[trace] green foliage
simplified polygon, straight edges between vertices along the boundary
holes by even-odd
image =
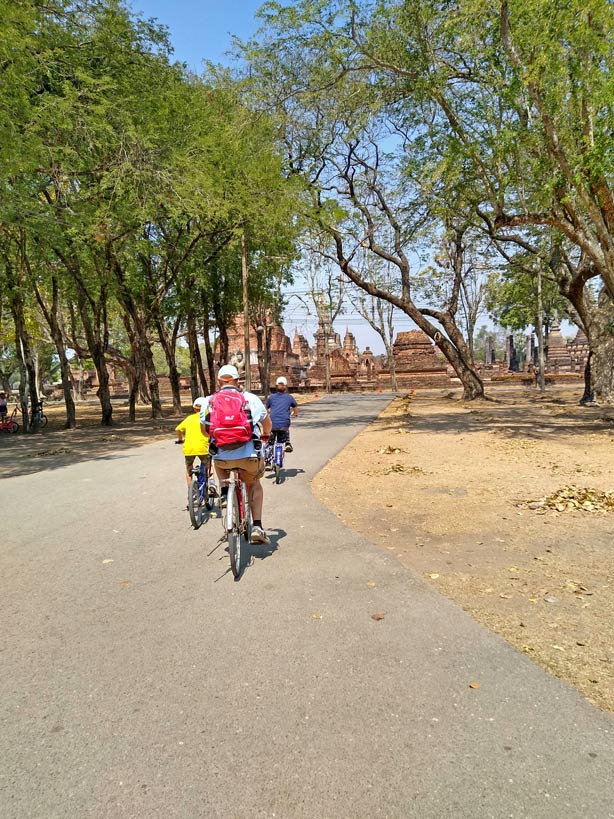
[[[516,331],[524,330],[529,327],[536,327],[538,320],[537,274],[511,266],[503,271],[492,273],[487,280],[485,304],[490,317],[497,323]],[[543,276],[542,281],[542,298],[544,325],[548,328],[556,318],[560,319],[569,313],[569,303],[560,293],[557,285],[551,277]]]
[[[301,184],[286,177],[273,120],[253,106],[242,81],[212,69],[202,78],[189,74],[182,65],[171,62],[168,33],[162,26],[134,15],[123,0],[53,0],[49,3],[1,1],[0,62],[4,87],[0,102],[0,239],[3,249],[0,279],[16,270],[32,316],[33,286],[50,309],[54,305],[68,345],[77,347],[82,358],[93,354],[92,335],[84,331],[88,322],[96,331],[103,354],[125,364],[137,355],[135,344],[147,343],[138,327],[144,326],[148,344],[161,332],[184,325],[188,311],[206,314],[196,323],[227,322],[240,307],[240,237],[247,235],[250,255],[250,292],[255,299],[275,302],[280,282],[288,279],[295,252]]]

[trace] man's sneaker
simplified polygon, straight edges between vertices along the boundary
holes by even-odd
[[[218,494],[217,487],[214,481],[210,481],[208,485],[208,495],[213,498],[217,497]]]
[[[270,540],[263,528],[259,526],[253,526],[252,529],[250,542],[253,544],[259,544],[270,545]]]
[[[222,493],[220,496],[220,508],[226,508],[227,506],[227,493]]]
[[[293,448],[290,442],[287,442],[285,445],[285,451],[286,453],[290,453],[293,452]]]

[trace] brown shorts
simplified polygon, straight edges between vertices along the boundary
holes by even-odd
[[[184,456],[185,460],[186,471],[189,471],[192,467],[196,458],[198,457],[202,463],[208,466],[210,459],[210,455],[192,455],[188,456]]]
[[[257,479],[263,477],[265,470],[265,463],[263,457],[250,457],[231,460],[227,459],[214,459],[214,464],[222,469],[228,470],[238,468],[242,479],[248,484],[252,483]]]

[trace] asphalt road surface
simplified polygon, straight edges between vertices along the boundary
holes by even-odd
[[[287,458],[287,479],[279,486],[266,479],[264,523],[273,537],[271,548],[255,547],[241,580],[234,582],[223,545],[212,552],[222,531],[219,519],[209,520],[198,532],[189,528],[180,448],[165,441],[98,459],[4,480],[0,485],[2,532],[0,551],[0,818],[5,819],[253,819],[498,818],[606,819],[614,816],[614,721],[496,637],[386,554],[348,529],[311,497],[309,482],[316,472],[385,406],[386,396],[332,397],[304,406],[293,428],[294,453]]]

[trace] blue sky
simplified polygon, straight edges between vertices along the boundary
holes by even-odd
[[[187,63],[192,70],[199,71],[203,60],[227,63],[228,59],[224,53],[229,49],[232,35],[236,35],[243,39],[254,33],[258,26],[258,22],[254,16],[263,0],[175,0],[130,0],[133,10],[146,18],[155,17],[169,28],[176,59]]]

